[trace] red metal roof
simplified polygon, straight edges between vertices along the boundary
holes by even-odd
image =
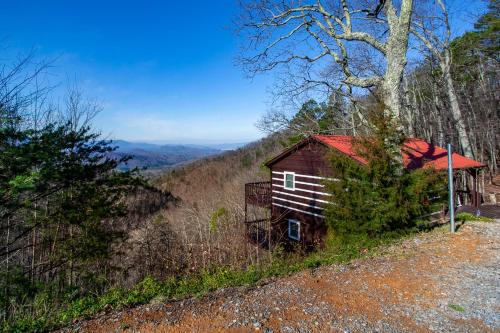
[[[447,150],[430,144],[424,140],[412,138],[413,139],[407,139],[402,150],[404,164],[406,169],[429,168],[433,168],[439,170],[447,169]],[[353,151],[353,136],[323,135],[314,135],[313,138],[328,146],[336,149],[361,163],[366,164],[366,160]],[[456,153],[452,153],[452,161],[453,169],[458,169],[481,168],[486,166],[486,165]]]

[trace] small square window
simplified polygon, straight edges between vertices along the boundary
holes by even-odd
[[[288,221],[288,234],[289,238],[299,241],[300,239],[300,222],[296,220],[290,219]]]
[[[285,172],[284,175],[284,187],[285,189],[294,190],[295,176],[296,175],[292,172]]]

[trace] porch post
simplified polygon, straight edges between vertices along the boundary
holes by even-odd
[[[479,195],[477,185],[477,169],[473,169],[473,198],[474,202],[473,203],[475,209],[479,208],[479,200],[480,202]]]
[[[245,221],[246,222],[248,221],[247,216],[247,205],[248,195],[248,191],[247,187],[248,188],[247,184],[245,184],[245,211],[244,215]]]
[[[449,203],[450,225],[450,230],[453,234],[455,231],[454,208],[453,177],[452,156],[451,148],[451,144],[448,143],[447,147],[448,153],[448,176],[449,198]]]

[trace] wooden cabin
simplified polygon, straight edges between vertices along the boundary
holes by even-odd
[[[325,191],[324,180],[336,178],[328,160],[335,152],[349,156],[359,163],[367,163],[364,159],[353,151],[353,136],[313,135],[287,149],[266,163],[270,170],[270,182],[247,183],[245,187],[245,221],[249,238],[254,242],[262,246],[269,247],[277,243],[293,243],[298,242],[307,246],[314,246],[321,243],[327,230],[324,214],[326,204],[335,199]],[[420,139],[410,139],[405,142],[402,152],[404,165],[406,169],[431,168],[438,170],[447,170],[447,150],[430,144]],[[453,152],[452,158],[454,170],[465,170],[474,178],[473,187],[469,194],[469,201],[477,207],[480,203],[480,197],[477,190],[477,173],[485,165]]]

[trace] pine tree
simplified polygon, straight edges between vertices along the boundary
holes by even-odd
[[[443,174],[430,170],[421,169],[413,171],[405,170],[401,164],[401,150],[396,152],[391,148],[395,145],[402,147],[405,140],[404,136],[380,112],[374,112],[371,120],[376,129],[373,135],[355,138],[353,144],[354,152],[365,160],[367,164],[362,164],[346,155],[333,153],[330,159],[334,173],[339,180],[328,182],[327,187],[333,199],[326,212],[326,220],[332,231],[334,236],[346,239],[362,237],[376,238],[385,233],[396,232],[415,227],[420,216],[424,215],[435,207],[428,204],[428,198],[439,196],[445,198],[442,192],[446,187],[442,185],[445,179]]]

